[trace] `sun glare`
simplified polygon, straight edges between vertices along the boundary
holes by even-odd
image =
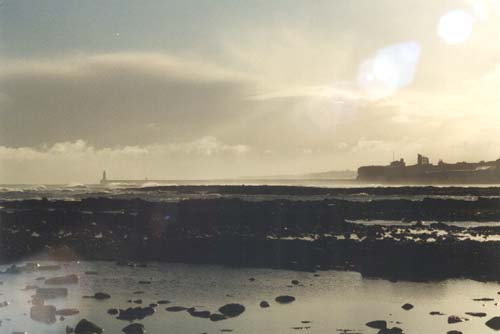
[[[466,11],[460,10],[455,10],[447,13],[442,16],[439,22],[438,27],[438,34],[446,43],[451,44],[459,44],[465,42],[469,38],[473,31],[474,17]]]

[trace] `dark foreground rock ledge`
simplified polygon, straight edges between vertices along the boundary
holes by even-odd
[[[219,264],[235,266],[266,267],[302,270],[343,269],[358,271],[367,276],[383,277],[395,280],[434,280],[455,277],[465,277],[481,280],[500,280],[500,242],[488,241],[487,237],[500,234],[500,227],[481,226],[469,229],[440,224],[428,226],[414,222],[421,219],[458,221],[463,220],[500,221],[500,201],[495,198],[480,198],[476,201],[427,199],[422,201],[396,200],[383,200],[368,202],[352,202],[340,200],[302,201],[275,200],[265,201],[247,201],[236,199],[187,200],[176,203],[149,202],[137,199],[131,200],[89,198],[75,202],[34,200],[0,203],[0,262],[7,263],[25,259],[44,258],[55,260],[97,260],[160,261]],[[371,226],[349,223],[350,219],[369,219],[404,220],[403,226]]]

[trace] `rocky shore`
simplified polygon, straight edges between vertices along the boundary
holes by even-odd
[[[0,203],[0,262],[7,263],[28,259],[74,260],[155,261],[220,264],[234,266],[282,268],[310,271],[329,269],[345,269],[357,271],[366,276],[382,277],[394,280],[435,280],[458,277],[480,280],[500,280],[500,270],[497,265],[500,260],[500,228],[484,222],[500,222],[500,199],[480,197],[476,200],[438,199],[429,198],[419,201],[396,199],[359,202],[335,199],[300,201],[281,200],[247,201],[240,199],[226,199],[185,200],[177,202],[153,202],[137,199],[88,198],[77,201],[57,201],[41,200],[7,201]],[[391,220],[401,222],[393,226],[352,223],[358,220]],[[477,221],[477,227],[453,226],[442,222]],[[482,194],[498,192],[498,188],[477,188]],[[282,191],[273,187],[260,187],[259,190]],[[430,225],[421,221],[434,221]],[[219,187],[231,191],[236,189]]]

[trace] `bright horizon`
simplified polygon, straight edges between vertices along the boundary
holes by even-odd
[[[447,162],[493,160],[500,158],[500,102],[498,98],[500,83],[500,2],[495,0],[435,1],[317,1],[313,4],[300,1],[152,1],[145,4],[132,1],[21,1],[2,1],[0,11],[0,183],[94,183],[105,169],[117,178],[203,179],[227,179],[245,176],[291,175],[336,170],[356,170],[360,165],[388,164],[394,154],[412,164],[418,152],[427,155],[435,164],[440,158]]]

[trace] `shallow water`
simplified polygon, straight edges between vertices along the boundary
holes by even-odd
[[[464,228],[489,227],[500,227],[500,222],[498,221],[442,221],[421,221],[422,226],[429,226],[434,223],[442,223],[450,226],[454,226]],[[411,228],[416,221],[409,222],[405,222],[400,220],[389,220],[368,219],[364,220],[348,220],[348,222],[357,224],[368,225],[393,226],[399,226],[407,228]]]
[[[234,333],[335,333],[337,329],[354,329],[361,334],[378,332],[365,326],[366,322],[379,319],[401,323],[388,325],[402,327],[406,333],[444,333],[455,328],[466,333],[484,334],[492,332],[484,324],[488,319],[498,314],[499,307],[494,304],[500,299],[496,292],[500,290],[498,283],[482,283],[469,280],[451,280],[429,283],[398,282],[394,283],[384,280],[363,279],[358,273],[331,271],[320,272],[320,276],[316,277],[312,273],[265,269],[237,269],[217,266],[150,263],[147,268],[122,267],[110,262],[74,262],[64,263],[60,271],[1,275],[0,301],[10,301],[10,305],[1,309],[1,332],[26,331],[33,333],[47,334],[64,333],[66,325],[74,326],[81,318],[87,318],[104,328],[106,333],[119,333],[128,323],[107,314],[106,309],[113,307],[123,308],[137,306],[126,301],[141,298],[144,306],[162,299],[172,300],[172,304],[159,306],[154,315],[139,322],[145,325],[148,333],[220,333],[221,329],[232,329]],[[37,284],[44,287],[44,282],[35,280],[39,276],[51,277],[75,272],[80,278],[79,285],[68,285],[69,293],[67,297],[45,302],[60,308],[78,308],[81,313],[50,325],[32,321],[29,316],[30,298],[34,290],[22,291],[26,285]],[[165,307],[176,305],[205,309],[215,312],[220,306],[233,302],[242,303],[247,310],[238,317],[218,322],[192,317],[186,312],[174,313],[165,311]],[[284,294],[293,295],[298,299],[289,305],[281,305],[274,302],[274,297]],[[111,293],[112,299],[101,301],[81,298],[99,291]],[[466,316],[470,321],[449,325],[446,320],[448,315]],[[464,312],[484,312],[489,315],[485,318],[467,317]],[[272,307],[263,310],[258,306],[261,300],[268,300]],[[494,302],[478,302],[471,299],[485,297],[495,298]],[[407,302],[416,306],[413,310],[405,311],[400,306]],[[430,311],[441,311],[447,316],[429,316]],[[294,278],[302,284],[296,287],[289,282]],[[97,271],[99,275],[84,275],[88,270]],[[152,280],[150,285],[139,284],[139,280]],[[138,295],[132,293],[141,290],[145,293]],[[292,329],[306,326],[310,329]],[[312,321],[306,325],[300,321]]]

